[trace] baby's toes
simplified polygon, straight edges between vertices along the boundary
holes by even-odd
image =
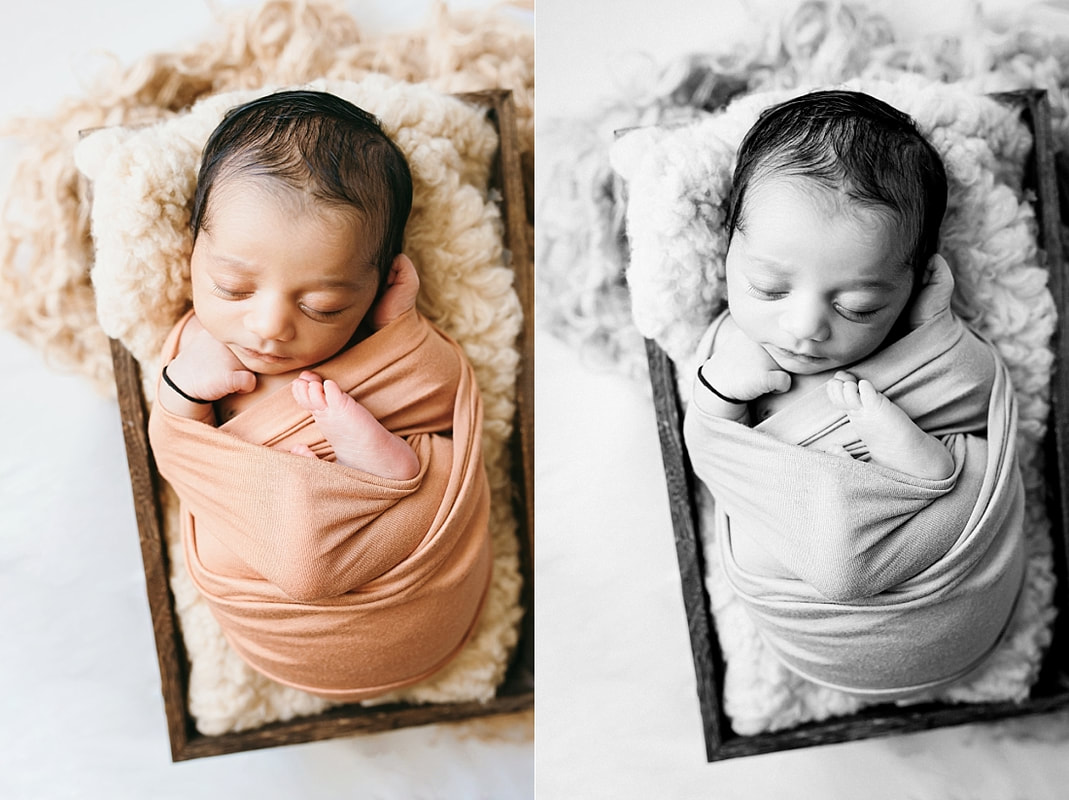
[[[842,399],[840,408],[849,411],[855,411],[861,408],[861,403],[858,393],[858,386],[857,382],[852,380],[840,380],[832,382],[838,382],[841,386],[841,393]]]
[[[857,392],[860,405],[867,410],[878,411],[884,408],[884,404],[888,402],[886,396],[879,392],[871,382],[863,379],[857,383]]]
[[[847,373],[839,373],[826,384],[828,397],[833,406],[842,411],[854,411],[860,407],[857,395],[857,385]],[[848,378],[844,381],[839,375],[844,375]]]
[[[322,384],[325,405],[335,411],[341,411],[348,410],[355,402],[351,396],[342,390],[335,381],[328,379]]]
[[[290,386],[296,403],[308,412],[323,411],[327,406],[322,383],[313,381],[311,382],[299,377]]]

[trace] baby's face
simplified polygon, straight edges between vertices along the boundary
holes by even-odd
[[[248,369],[259,374],[284,374],[328,360],[346,346],[375,299],[379,275],[367,259],[362,224],[347,212],[303,203],[294,192],[280,188],[271,191],[253,181],[241,180],[220,185],[212,195],[208,226],[200,231],[190,260],[194,307],[199,321],[217,340],[225,344]]]
[[[910,269],[901,262],[901,247],[894,242],[894,229],[885,216],[868,209],[846,206],[812,184],[800,185],[799,179],[770,179],[754,186],[746,200],[744,226],[736,230],[725,262],[729,309],[735,322],[750,338],[761,345],[783,370],[795,374],[816,374],[845,367],[868,356],[880,347],[909,300],[912,280]]]

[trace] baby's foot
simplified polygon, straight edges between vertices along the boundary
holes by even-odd
[[[835,407],[845,412],[868,448],[872,459],[877,464],[920,478],[939,480],[949,477],[953,470],[953,460],[948,450],[936,439],[919,428],[907,414],[866,380],[858,380],[851,374],[839,371],[827,385],[829,398]]]
[[[315,372],[305,371],[292,383],[293,394],[298,405],[310,412],[333,448],[338,462],[350,467],[391,479],[406,480],[415,477],[419,470],[418,460],[414,452],[404,440],[385,429],[368,410],[340,388],[333,380],[323,380]]]

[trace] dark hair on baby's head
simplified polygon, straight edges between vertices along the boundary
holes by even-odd
[[[270,94],[230,110],[210,137],[203,152],[191,220],[194,242],[202,229],[209,227],[212,190],[220,178],[269,177],[330,206],[348,207],[358,211],[369,237],[370,258],[379,275],[380,288],[384,284],[394,257],[401,252],[404,231],[412,204],[412,181],[408,163],[398,146],[384,133],[376,117],[337,96],[321,92],[298,90]]]
[[[915,290],[931,256],[937,252],[939,230],[947,205],[947,179],[942,160],[908,115],[865,93],[833,90],[808,93],[765,110],[745,137],[738,156],[729,203],[729,241],[737,228],[744,228],[747,193],[754,183],[770,178],[789,177],[804,178],[841,193],[864,206],[889,210],[904,238],[904,259],[913,270]]]

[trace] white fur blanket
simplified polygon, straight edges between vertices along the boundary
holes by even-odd
[[[608,156],[615,131],[640,126],[667,125],[700,119],[737,95],[807,86],[828,85],[858,78],[889,81],[917,76],[967,85],[979,94],[1025,88],[1047,89],[1050,98],[1055,139],[1060,150],[1069,145],[1069,46],[1062,27],[1042,27],[1016,13],[1010,21],[993,18],[986,4],[970,3],[958,29],[897,38],[889,6],[860,0],[799,0],[782,16],[769,17],[745,35],[725,40],[713,35],[708,49],[676,56],[661,63],[639,62],[641,69],[621,70],[620,86],[605,90],[580,117],[566,118],[539,115],[540,186],[536,250],[539,317],[554,335],[642,381],[646,379],[644,349],[630,314],[630,299],[624,274],[628,256],[621,232],[626,194]]]
[[[521,582],[507,443],[511,432],[519,358],[516,343],[522,323],[522,311],[502,243],[501,219],[487,188],[497,137],[481,111],[423,85],[399,83],[382,75],[372,75],[358,82],[316,81],[308,87],[335,93],[376,114],[409,159],[414,183],[413,207],[404,247],[421,273],[419,310],[461,344],[473,366],[484,402],[483,452],[491,490],[490,526],[494,553],[493,575],[484,611],[471,640],[454,661],[427,681],[374,701],[444,702],[489,699],[501,681],[518,637]],[[188,205],[194,191],[201,147],[227,110],[272,88],[218,94],[198,102],[187,112],[146,128],[105,128],[86,137],[76,149],[76,163],[93,185],[92,228],[96,252],[92,275],[100,324],[108,335],[121,340],[141,364],[150,401],[161,346],[169,330],[190,305],[188,262],[191,246]],[[164,494],[166,532],[172,568],[171,581],[185,644],[192,663],[188,703],[202,733],[213,734],[255,727],[274,720],[319,712],[329,702],[269,681],[246,666],[228,644],[188,575],[180,543],[177,500],[168,487]]]
[[[956,276],[955,310],[995,345],[1009,369],[1019,401],[1018,450],[1025,491],[1026,586],[1006,639],[981,671],[937,695],[951,702],[1025,698],[1050,638],[1053,585],[1050,536],[1044,496],[1042,442],[1049,410],[1051,339],[1057,317],[1037,248],[1035,219],[1022,185],[1024,162],[1032,142],[1016,111],[961,86],[908,76],[894,82],[854,81],[845,85],[874,95],[911,114],[945,160],[950,186],[948,207],[940,247]],[[747,95],[721,112],[687,124],[639,129],[621,138],[611,152],[612,165],[627,182],[627,231],[632,256],[627,275],[635,323],[642,334],[657,341],[678,366],[681,398],[689,402],[697,342],[723,303],[723,284],[716,275],[725,255],[724,208],[738,144],[763,108],[806,90],[802,88]],[[737,732],[752,733],[857,710],[866,702],[804,681],[784,668],[768,651],[726,582],[711,534],[711,499],[700,489],[709,590],[726,667],[724,704]]]

